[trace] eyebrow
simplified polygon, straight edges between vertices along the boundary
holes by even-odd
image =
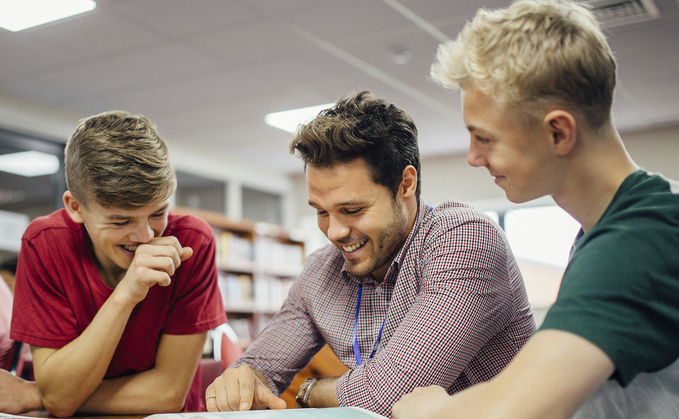
[[[355,200],[350,200],[348,201],[343,201],[336,204],[333,206],[338,207],[363,205],[367,205],[365,201]],[[309,200],[308,203],[311,206],[318,206],[311,200]]]

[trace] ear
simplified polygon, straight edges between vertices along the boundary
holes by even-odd
[[[552,145],[557,155],[565,155],[569,154],[577,142],[577,121],[571,113],[561,109],[557,109],[547,113],[543,119],[543,123],[550,134]]]
[[[409,199],[415,196],[416,191],[417,187],[417,179],[418,174],[416,169],[412,165],[408,165],[404,170],[402,174],[402,179],[401,183],[399,187],[399,192],[403,194],[404,199]]]
[[[70,191],[66,191],[63,195],[63,201],[65,209],[72,220],[76,223],[84,223],[84,219],[82,215],[83,205],[78,201],[76,199]]]

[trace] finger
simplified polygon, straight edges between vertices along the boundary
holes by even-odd
[[[216,400],[214,396],[213,396],[206,399],[206,407],[208,412],[215,412],[219,411],[218,407],[217,406]]]
[[[193,254],[193,249],[190,247],[184,247],[183,246],[182,251],[180,254],[180,258],[182,262],[190,258]]]
[[[222,376],[224,380],[224,383],[223,402],[220,402],[220,406],[224,405],[226,407],[222,410],[228,410],[237,411],[239,404],[240,400],[239,389],[239,380],[238,376],[234,373],[233,369],[227,369]]]
[[[240,371],[239,391],[240,397],[237,405],[234,410],[238,410],[243,411],[250,410],[252,406],[255,393],[255,380],[258,380],[249,368],[244,371]]]
[[[172,259],[173,270],[177,268],[182,264],[181,257],[179,256],[182,251],[181,247],[175,247],[171,241],[166,244],[154,243],[148,243],[140,245],[135,253],[134,258],[141,258],[147,257],[156,258],[161,258],[166,257]],[[180,245],[176,242],[177,246]]]
[[[157,284],[164,287],[171,285],[171,278],[169,274],[163,270],[155,269],[148,267],[140,267],[137,271],[136,275],[140,283],[150,288],[152,286]]]
[[[228,411],[232,410],[229,406],[227,399],[228,395],[228,391],[225,386],[226,386],[227,382],[225,379],[225,372],[213,382],[206,392],[207,395],[209,390],[210,390],[210,394],[216,398],[213,401],[215,404],[216,411]],[[212,391],[210,389],[212,386]]]
[[[166,272],[170,276],[174,275],[176,268],[176,262],[172,256],[156,255],[157,256],[145,255],[140,255],[139,259],[137,262],[137,266],[153,269],[153,270]]]

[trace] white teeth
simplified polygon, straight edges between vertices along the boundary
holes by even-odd
[[[346,252],[352,252],[356,250],[362,246],[368,241],[366,240],[365,240],[351,246],[342,246],[342,249]]]
[[[128,246],[122,245],[123,248],[131,252],[135,252],[137,247],[138,246]]]

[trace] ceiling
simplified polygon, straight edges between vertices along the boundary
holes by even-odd
[[[301,165],[287,153],[290,134],[265,125],[263,116],[270,112],[331,102],[346,92],[369,89],[411,113],[419,129],[422,156],[464,152],[468,140],[460,114],[459,96],[437,86],[427,77],[438,43],[454,37],[480,6],[492,8],[508,6],[508,0],[465,1],[415,0],[98,0],[95,11],[17,33],[0,30],[0,96],[59,110],[82,118],[105,110],[122,109],[149,116],[169,144],[188,144],[196,151],[228,157],[286,173],[299,172]],[[609,28],[608,35],[620,67],[620,83],[614,105],[614,116],[621,132],[679,123],[679,0],[653,0],[661,16],[653,20]]]

